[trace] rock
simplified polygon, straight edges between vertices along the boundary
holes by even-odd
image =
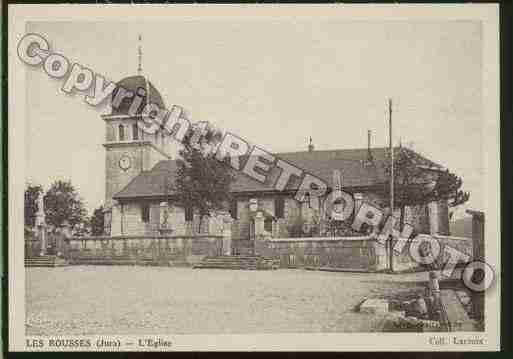
[[[418,298],[418,299],[413,301],[407,308],[406,306],[406,315],[408,316],[422,318],[427,318],[428,316],[428,311],[426,301],[422,298]]]
[[[421,320],[423,333],[424,332],[438,332],[440,329],[440,322],[433,320]]]
[[[422,323],[423,327],[435,328],[439,328],[440,327],[440,323],[438,321],[432,320],[422,320],[421,318],[420,322]]]
[[[382,313],[387,313],[389,305],[387,300],[381,299],[366,299],[360,306],[360,312],[365,313],[373,314]]]
[[[422,331],[422,322],[417,319],[418,318],[412,317],[407,317],[405,318],[401,317],[397,317],[394,321],[394,326],[400,331],[413,331],[418,332]]]
[[[410,324],[413,325],[420,325],[420,320],[415,317],[411,316],[407,316],[406,318],[405,316],[405,321]]]
[[[418,298],[414,303],[415,308],[418,313],[419,313],[419,317],[422,317],[427,316],[428,312],[426,301],[422,298]]]

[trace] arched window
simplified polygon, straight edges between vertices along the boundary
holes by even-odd
[[[142,222],[148,223],[150,220],[150,208],[149,204],[146,203],[141,205],[141,218]]]
[[[138,140],[139,138],[139,133],[138,129],[139,131],[137,124],[133,124],[132,127],[132,134],[133,140]]]
[[[121,123],[118,127],[119,133],[119,141],[124,141],[125,139],[124,127]]]
[[[272,233],[273,219],[271,218],[266,218],[264,221],[264,230],[270,233]]]
[[[193,221],[194,216],[194,212],[192,207],[188,206],[186,207],[185,208],[185,221]]]

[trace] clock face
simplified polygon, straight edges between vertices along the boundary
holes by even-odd
[[[131,167],[131,160],[129,156],[125,155],[124,155],[120,158],[119,162],[119,166],[121,169],[126,171],[127,170]]]

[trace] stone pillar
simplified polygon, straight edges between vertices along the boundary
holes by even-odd
[[[362,193],[355,193],[354,196],[354,213],[358,213],[358,211],[361,206],[363,202],[363,197]]]
[[[40,256],[42,256],[46,255],[47,244],[46,233],[46,226],[44,225],[39,225],[38,228],[38,235],[40,240],[41,246]]]
[[[439,224],[438,207],[438,203],[436,201],[429,203],[428,207],[429,215],[430,234],[438,234],[439,230]]]
[[[369,246],[369,255],[374,257],[374,270],[378,271],[383,270],[387,268],[387,252],[388,240],[386,246],[374,239],[367,239]]]
[[[205,215],[201,217],[201,224],[200,233],[203,234],[211,234],[211,225],[210,220],[211,220],[210,216],[206,215]]]
[[[263,213],[260,211],[259,210],[254,218],[255,228],[255,238],[258,239],[259,237],[260,236],[264,234],[264,221],[265,219]]]
[[[311,224],[312,216],[312,211],[310,207],[310,202],[305,200],[304,202],[301,202],[301,216],[304,223]]]
[[[226,215],[228,216],[223,216],[222,221],[222,225],[221,232],[223,237],[222,242],[222,249],[223,255],[229,256],[232,255],[232,249],[231,245],[232,233],[231,229],[233,220],[230,215]]]
[[[169,217],[169,207],[168,202],[161,202],[160,205],[160,212],[159,210],[160,216],[159,222],[160,224],[160,229],[166,229],[170,228]]]

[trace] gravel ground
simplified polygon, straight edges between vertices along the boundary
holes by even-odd
[[[26,326],[28,335],[91,334],[194,334],[314,332],[366,332],[375,330],[375,321],[372,316],[354,312],[354,307],[366,296],[380,296],[419,288],[418,281],[426,279],[427,273],[399,275],[356,273],[340,273],[297,270],[255,271],[207,270],[185,268],[122,266],[71,266],[56,268],[26,268]]]

